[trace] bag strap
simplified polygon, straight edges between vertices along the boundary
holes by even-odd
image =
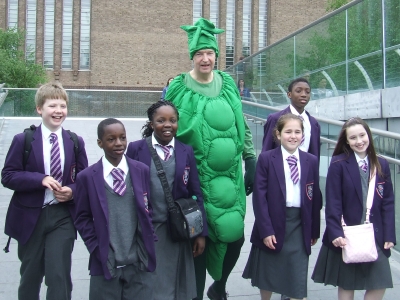
[[[146,138],[146,142],[157,170],[157,174],[160,180],[165,196],[169,211],[175,211],[176,209],[172,195],[162,164],[158,155],[152,144],[151,138],[153,138],[150,136]]]
[[[369,224],[370,222],[369,217],[370,219],[370,211],[372,207],[376,180],[376,169],[375,167],[372,173],[371,173],[369,185],[368,190],[366,205],[366,218],[364,224]],[[342,226],[346,226],[345,221],[344,223],[343,214],[341,220]]]

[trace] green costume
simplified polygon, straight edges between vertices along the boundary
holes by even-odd
[[[179,122],[177,138],[193,147],[197,163],[207,216],[209,228],[209,237],[212,242],[207,244],[207,268],[211,276],[217,281],[221,277],[222,265],[228,243],[233,242],[241,238],[244,233],[244,221],[246,205],[246,198],[242,173],[242,156],[244,148],[246,124],[243,117],[241,100],[236,85],[231,76],[219,71],[214,71],[214,80],[209,84],[199,84],[188,74],[182,74],[174,79],[167,92],[166,99],[170,99],[176,106],[179,112]],[[215,90],[212,85],[221,80],[222,85],[218,94],[211,97],[195,90],[208,90],[212,95]],[[253,146],[250,140],[245,158],[250,157],[255,157]]]

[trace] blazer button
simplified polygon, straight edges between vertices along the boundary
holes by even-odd
[[[378,228],[375,228],[375,231],[378,232]]]

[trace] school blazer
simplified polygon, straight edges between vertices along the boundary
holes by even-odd
[[[281,111],[275,113],[268,116],[267,121],[264,126],[264,132],[263,141],[262,152],[270,150],[276,148],[280,146],[280,144],[275,142],[273,134],[274,129],[279,118],[284,114],[291,113],[290,106],[287,107],[287,108]],[[319,161],[320,155],[320,139],[321,131],[320,126],[316,119],[313,117],[306,111],[307,116],[308,115],[311,127],[311,135],[309,149],[308,153],[315,155]]]
[[[326,219],[326,229],[323,238],[323,243],[327,246],[336,251],[340,252],[341,248],[333,246],[332,241],[338,237],[344,237],[341,221],[342,213],[347,226],[357,225],[361,224],[363,205],[361,179],[357,162],[353,151],[349,149],[349,155],[342,154],[332,157],[331,163],[329,167],[326,182],[326,207],[325,211]],[[385,242],[392,242],[396,244],[395,225],[394,195],[389,166],[385,159],[378,157],[380,163],[385,177],[382,177],[377,174],[374,192],[373,203],[370,216],[370,222],[373,223],[375,238],[377,243],[381,248],[384,254],[388,257],[390,256],[390,251],[383,248]]]
[[[201,190],[196,163],[192,147],[181,142],[175,138],[175,145],[174,149],[175,153],[175,163],[176,161],[175,176],[173,186],[171,192],[174,199],[188,198],[194,195],[197,197],[197,202],[202,213],[203,219],[203,229],[202,236],[208,236],[208,231],[206,215],[204,208],[203,197]],[[142,139],[134,142],[129,143],[126,155],[131,158],[142,162],[150,168],[152,157],[147,145],[146,140]]]
[[[261,153],[257,161],[255,180],[253,195],[253,208],[255,219],[250,241],[259,248],[265,251],[279,253],[282,248],[285,235],[286,219],[286,192],[285,177],[282,152],[280,147],[272,150]],[[313,155],[299,150],[299,154],[301,169],[300,181],[301,203],[301,214],[303,238],[306,251],[310,256],[311,252],[311,239],[318,239],[320,235],[320,211],[322,207],[322,201],[319,186],[319,170],[317,158]],[[263,239],[271,235],[275,235],[277,243],[274,251],[263,244]]]
[[[90,254],[89,268],[91,276],[102,275],[108,280],[112,278],[107,266],[108,253],[110,241],[109,238],[109,222],[108,205],[106,194],[102,160],[100,159],[98,162],[86,169],[78,175],[77,182],[76,213],[75,225],[85,244]],[[148,201],[150,187],[148,167],[141,163],[127,158],[131,182],[133,189],[137,212],[139,229],[136,233],[140,234],[147,254],[147,261],[142,261],[146,267],[147,271],[153,272],[156,266],[155,249],[154,241],[157,240],[153,228],[151,218],[151,206]]]
[[[6,217],[5,228],[5,233],[18,241],[22,245],[26,243],[30,238],[41,213],[45,192],[45,188],[42,184],[43,178],[47,176],[44,169],[43,147],[41,125],[39,125],[33,135],[32,146],[24,171],[23,162],[25,137],[24,133],[18,134],[14,137],[6,157],[1,180],[4,187],[14,190],[9,206]],[[69,134],[63,128],[62,131],[65,159],[63,169],[63,178],[62,185],[70,187],[75,198],[76,194],[76,186],[75,179],[76,175],[88,166],[88,162],[83,139],[78,136],[79,146],[77,159],[75,158],[74,143]],[[56,204],[59,205],[68,205],[72,218],[74,215],[74,199],[64,204]]]

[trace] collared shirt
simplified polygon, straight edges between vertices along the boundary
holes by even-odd
[[[118,168],[122,170],[124,173],[124,180],[126,180],[126,177],[128,173],[129,169],[126,159],[125,155],[123,155],[121,160],[117,167],[115,167],[107,160],[105,156],[102,157],[103,171],[103,176],[106,183],[112,188],[113,188],[113,178],[111,174],[111,172],[114,168]]]
[[[44,170],[46,175],[50,175],[50,169],[51,151],[52,145],[50,142],[50,136],[53,132],[51,131],[42,123],[41,126],[42,135],[43,151]],[[62,173],[64,170],[65,153],[64,150],[62,132],[61,126],[55,133],[57,136],[60,150],[60,154]],[[55,198],[53,191],[47,188],[45,191],[44,205],[51,204],[56,204],[59,202]]]
[[[159,144],[154,135],[154,133],[153,131],[152,138],[152,144],[158,155],[163,161],[165,157],[165,155],[162,149],[159,145]],[[169,148],[170,152],[171,157],[172,156],[174,152],[175,138],[173,137],[171,141],[166,145],[164,146],[166,146],[170,145],[171,147]]]
[[[290,104],[290,109],[293,114],[300,116],[303,118],[304,134],[305,139],[303,145],[300,145],[299,147],[302,151],[307,152],[308,152],[310,143],[311,135],[311,126],[309,118],[305,110],[304,110],[302,114],[299,114],[295,108]]]
[[[367,156],[366,154],[366,157],[364,159],[360,158],[356,152],[354,152],[357,163],[360,168],[361,166],[361,161],[365,161],[366,165],[369,166],[368,154]]]
[[[286,207],[300,207],[301,205],[300,187],[301,173],[299,153],[298,149],[292,154],[290,154],[282,145],[281,147],[283,161],[285,177],[286,195]],[[299,173],[299,180],[295,185],[291,178],[291,174],[289,165],[287,159],[287,158],[293,154],[297,159],[297,165]]]

